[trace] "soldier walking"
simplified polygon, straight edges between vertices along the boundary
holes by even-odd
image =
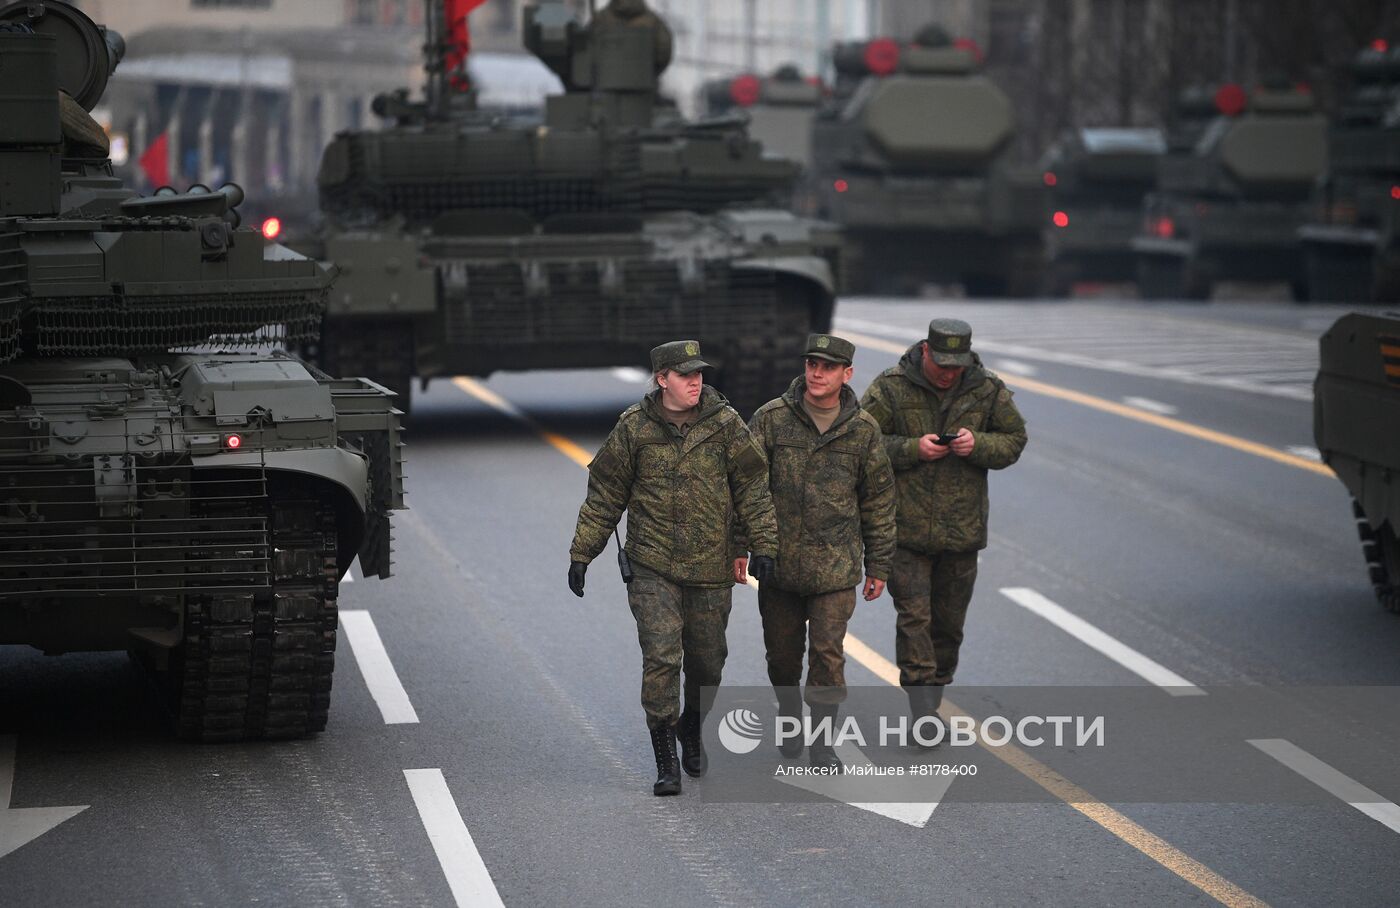
[[[628,514],[626,552],[635,574],[627,589],[643,655],[642,699],[658,771],[654,795],[679,795],[681,765],[690,776],[703,775],[707,764],[700,731],[714,691],[702,701],[702,689],[718,687],[727,653],[726,632],[732,589],[731,541],[737,515],[754,546],[753,572],[761,581],[772,578],[777,550],[777,530],[763,456],[741,418],[717,391],[701,382],[704,367],[697,341],[674,341],[650,351],[655,388],[624,412],[590,466],[587,496],[580,510],[567,578],[573,594],[583,597],[586,566],[604,550],[625,509]],[[681,669],[684,673],[684,711],[681,707]],[[677,759],[677,735],[683,752]]]
[[[784,395],[760,407],[750,423],[750,431],[767,456],[769,484],[777,517],[780,541],[777,574],[772,580],[759,582],[759,599],[769,675],[782,715],[801,719],[803,654],[809,651],[805,698],[810,707],[814,728],[825,720],[834,735],[839,704],[845,700],[844,637],[856,604],[856,589],[864,571],[864,599],[875,600],[885,589],[895,548],[895,481],[876,420],[863,411],[849,383],[855,346],[845,339],[821,333],[808,337],[803,375],[796,378]],[[839,769],[841,764],[828,739],[811,744],[811,765]],[[785,756],[794,757],[802,750],[801,737],[787,739],[781,747]],[[735,580],[742,583],[748,562],[742,555],[734,563]]]
[[[945,686],[953,680],[964,635],[963,628],[976,577],[978,552],[987,546],[987,472],[1016,463],[1027,441],[1026,425],[1003,381],[983,366],[971,347],[972,328],[956,318],[930,321],[927,339],[912,346],[897,365],[880,374],[866,391],[861,404],[879,424],[897,482],[897,548],[889,584],[897,613],[896,656],[914,722],[925,716],[937,717]]]

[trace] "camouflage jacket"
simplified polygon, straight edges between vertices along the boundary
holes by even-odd
[[[1006,468],[1017,461],[1027,441],[1026,424],[1013,402],[1011,392],[995,374],[983,368],[979,357],[965,372],[959,385],[945,393],[942,406],[935,390],[922,373],[920,345],[915,344],[896,365],[880,374],[866,391],[861,404],[880,426],[897,482],[897,530],[898,546],[925,553],[976,551],[986,547],[988,509],[987,470]],[[965,458],[951,454],[939,461],[925,462],[918,458],[919,437],[931,433],[952,433],[966,426],[977,438],[972,453]]]
[[[682,585],[713,587],[732,585],[731,541],[737,518],[748,530],[757,554],[777,556],[777,528],[763,457],[740,416],[717,391],[707,385],[702,391],[697,419],[684,435],[663,419],[656,391],[625,411],[590,465],[587,497],[580,510],[570,560],[589,563],[604,550],[625,509],[628,515],[626,550],[631,559]]]
[[[895,548],[895,503],[894,476],[875,420],[862,410],[851,388],[842,388],[840,413],[828,431],[820,434],[803,405],[806,381],[799,376],[783,396],[762,406],[754,415],[749,428],[768,458],[770,487],[777,516],[780,543],[775,586],[794,593],[810,595],[851,588],[861,582],[863,563],[865,576],[887,580]]]

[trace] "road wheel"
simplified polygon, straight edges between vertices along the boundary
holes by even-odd
[[[1371,581],[1379,602],[1387,611],[1400,614],[1400,556],[1400,539],[1396,535],[1394,527],[1387,523],[1378,530],[1373,527],[1358,503],[1354,499],[1353,508]]]

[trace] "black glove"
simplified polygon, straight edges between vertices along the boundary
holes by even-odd
[[[571,591],[581,599],[584,595],[585,575],[587,568],[587,564],[580,562],[571,562],[568,572],[568,585]]]
[[[762,555],[754,555],[749,562],[748,571],[751,576],[761,584],[769,582],[774,579],[776,572],[775,560],[771,557]]]

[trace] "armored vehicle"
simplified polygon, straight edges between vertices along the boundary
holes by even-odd
[[[718,116],[741,111],[747,115],[750,136],[763,144],[766,152],[794,162],[807,169],[811,163],[812,123],[826,96],[819,80],[804,78],[799,67],[789,64],[779,67],[766,78],[747,73],[724,79],[707,81],[702,88],[705,109],[710,115]]]
[[[835,96],[816,119],[813,137],[813,183],[819,198],[818,214],[844,227],[851,254],[851,287],[870,292],[909,292],[928,282],[961,283],[970,296],[1029,295],[1039,291],[1045,195],[1040,173],[1011,163],[1014,114],[1008,97],[979,71],[975,49],[955,44],[938,28],[925,28],[914,45],[902,47],[887,39],[837,45],[833,57],[838,76]]]
[[[1326,120],[1315,111],[1310,93],[1285,87],[1260,88],[1248,96],[1236,85],[1226,85],[1217,90],[1218,111],[1186,154],[1173,149],[1160,160],[1156,190],[1145,200],[1141,231],[1132,241],[1140,293],[1147,299],[1207,299],[1216,281],[1287,281],[1297,299],[1307,299],[1298,230],[1307,216],[1309,197],[1326,164]]]
[[[1351,66],[1352,88],[1340,106],[1329,136],[1329,170],[1315,201],[1314,220],[1301,228],[1310,297],[1319,300],[1354,302],[1400,302],[1400,46],[1391,48],[1379,41],[1359,54]]]
[[[1066,132],[1042,157],[1043,182],[1049,189],[1051,211],[1045,231],[1047,292],[1053,296],[1067,296],[1077,281],[1132,281],[1137,276],[1131,241],[1140,221],[1144,196],[1155,186],[1158,158],[1167,151],[1164,136],[1159,129],[1131,128],[1083,128]]]
[[[1383,607],[1400,614],[1400,486],[1392,479],[1400,470],[1400,399],[1400,311],[1383,314],[1351,314],[1341,317],[1320,340],[1321,363],[1315,385],[1314,436],[1318,450],[1349,491],[1372,584]]]
[[[161,682],[181,736],[201,740],[299,736],[321,730],[327,722],[337,629],[337,583],[357,554],[365,575],[389,574],[389,510],[403,505],[397,417],[388,391],[361,380],[333,380],[276,348],[315,334],[332,275],[314,262],[266,241],[257,229],[237,226],[238,186],[139,197],[114,178],[103,131],[89,115],[124,48],[120,38],[66,3],[13,3],[0,13],[0,268],[0,644],[28,644],[49,653],[126,649]]]
[[[405,91],[377,100],[376,111],[395,120],[385,130],[340,132],[325,150],[318,178],[326,228],[312,252],[342,265],[315,355],[329,371],[370,374],[406,396],[412,376],[485,375],[504,369],[595,367],[642,364],[651,346],[673,338],[697,338],[716,369],[711,380],[744,412],[779,394],[794,370],[806,333],[830,326],[840,245],[835,229],[754,204],[788,194],[798,169],[793,162],[767,156],[737,117],[687,122],[658,96],[659,77],[670,61],[671,32],[640,0],[617,0],[581,25],[563,3],[553,0],[525,8],[524,44],[560,77],[566,91],[546,98],[542,119],[533,120],[476,110],[472,91],[462,85],[466,45],[451,38],[441,1],[428,5],[427,98],[411,103]]]

